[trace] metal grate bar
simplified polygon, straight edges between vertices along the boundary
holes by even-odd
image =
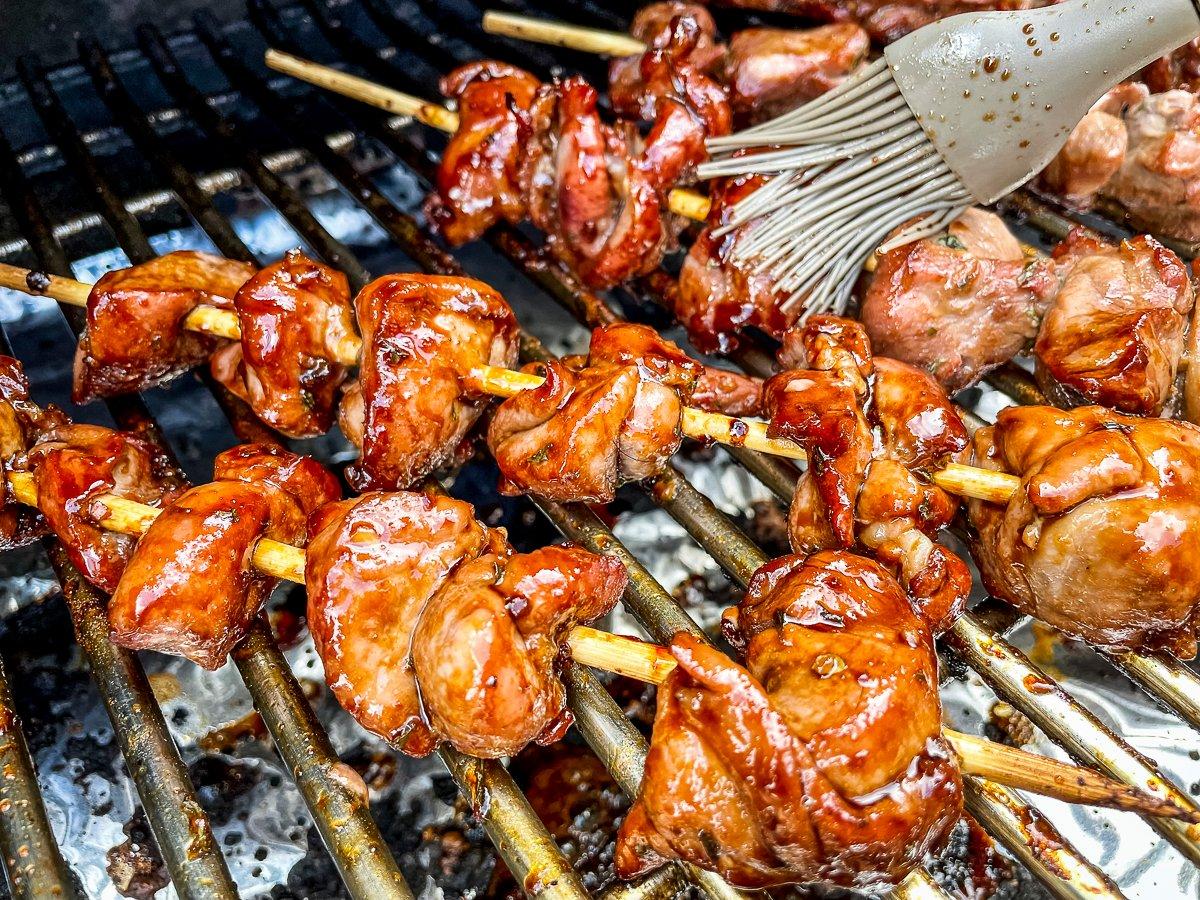
[[[713,506],[711,502],[683,479],[670,473],[655,484],[654,497],[736,578],[740,574],[746,578],[765,561],[765,556]],[[579,286],[571,286],[565,277],[558,290],[551,291],[551,295],[582,317],[596,316],[595,325],[603,320],[596,310],[604,308],[603,303],[593,296],[588,298]],[[670,621],[672,607],[681,616],[686,617],[669,596],[662,591],[655,610],[661,621]],[[552,269],[543,259],[540,274],[558,278],[557,268]],[[556,516],[545,503],[538,503],[560,525],[562,510]],[[346,41],[345,35],[336,33],[342,29],[331,29],[333,37]],[[608,542],[601,531],[602,543]],[[570,536],[575,537],[575,533],[567,531]],[[1069,853],[1077,855],[1072,848]]]
[[[217,140],[217,145],[229,158],[237,160],[251,180],[312,247],[314,251],[331,265],[344,272],[355,289],[361,288],[370,280],[370,276],[352,252],[325,229],[308,208],[299,194],[267,167],[255,141],[230,119],[209,104],[206,99],[188,80],[160,32],[152,26],[144,25],[137,29],[139,46],[150,61],[157,75],[172,96],[192,117],[197,126]]]
[[[232,656],[280,754],[292,775],[348,889],[354,897],[413,897],[364,800],[335,775],[340,761],[265,622],[261,620]],[[254,257],[173,153],[117,78],[102,48],[94,40],[80,42],[82,60],[96,84],[97,90],[147,160],[164,176],[190,213],[225,255],[254,263]]]
[[[1009,788],[981,779],[964,779],[964,796],[966,807],[982,826],[1044,883],[1054,896],[1064,900],[1088,900],[1092,898],[1122,898],[1122,894],[1114,883],[1096,867],[1074,853],[1054,827],[1038,812],[1030,808]]]
[[[51,545],[50,558],[63,588],[80,646],[84,651],[122,748],[122,752],[177,890],[183,897],[236,897],[236,889],[177,750],[172,740],[136,655],[110,644],[103,600],[82,579],[59,546]],[[88,151],[66,119],[66,114],[36,64],[27,58],[21,62],[21,75],[48,130],[60,143],[65,158],[86,174],[97,176],[96,191],[101,200],[116,199]],[[31,236],[43,264],[63,268],[62,274],[71,275],[59,248],[43,223]],[[152,435],[156,434],[140,401],[133,397],[111,407],[115,418]],[[45,223],[29,193],[13,207]],[[137,247],[141,229],[127,230],[128,223],[119,220],[125,237],[131,237],[131,247]],[[6,183],[16,188],[22,176],[11,168]]]
[[[498,763],[474,760],[445,746],[439,753],[465,796],[482,819],[500,854],[518,879],[529,888],[536,887],[542,896],[558,898],[582,898],[588,896],[571,867],[507,772]],[[143,46],[154,49],[152,60],[157,68],[160,62],[183,78],[164,39],[155,29],[147,26],[140,30]],[[188,84],[185,92],[182,85],[163,79],[182,106],[189,108],[195,104],[207,106],[202,95]],[[228,128],[215,128],[224,118],[214,111],[205,129],[215,139],[228,143],[231,134]],[[395,209],[395,214],[378,223],[396,238],[405,231],[392,232],[388,225],[396,226],[404,215]],[[352,252],[343,248],[343,259],[365,275],[365,271]],[[308,225],[285,215],[303,237],[309,238]],[[434,260],[427,256],[428,268],[436,268]],[[364,180],[362,189],[375,190]],[[457,271],[456,265],[451,258],[448,264]],[[194,114],[201,120],[198,108]],[[402,242],[396,241],[408,253]]]

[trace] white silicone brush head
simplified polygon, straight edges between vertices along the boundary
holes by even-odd
[[[738,205],[726,230],[747,226],[733,249],[735,261],[772,276],[787,312],[844,312],[860,265],[894,229],[916,218],[920,221],[887,242],[892,247],[938,231],[971,203],[989,203],[1028,180],[1054,157],[1078,121],[1100,95],[1143,65],[1200,33],[1200,20],[1191,0],[1072,0],[1040,10],[959,15],[920,29],[888,47],[883,57],[814,102],[754,128],[708,142],[713,159],[700,168],[702,178],[755,172],[776,176]]]

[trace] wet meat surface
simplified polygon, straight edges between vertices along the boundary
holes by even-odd
[[[491,757],[511,756],[532,740],[556,740],[570,723],[555,668],[561,638],[575,625],[608,612],[625,587],[625,572],[618,562],[572,547],[550,547],[528,554],[513,554],[502,533],[479,524],[468,504],[445,497],[403,492],[373,493],[325,507],[312,518],[306,577],[309,599],[308,620],[333,693],[360,724],[414,756],[428,754],[443,740],[472,755]]]
[[[959,500],[929,480],[926,470],[963,458],[968,442],[968,432],[946,394],[930,376],[904,363],[884,357],[873,357],[866,333],[859,323],[831,316],[813,316],[805,326],[800,343],[806,367],[783,372],[766,382],[763,405],[770,416],[769,435],[790,439],[805,448],[811,461],[799,480],[789,512],[789,533],[795,553],[866,546],[895,570],[905,588],[922,604],[923,614],[941,630],[963,609],[972,579],[964,562],[932,539],[954,518]]]
[[[972,548],[987,590],[1026,613],[1089,643],[1126,648],[1165,647],[1184,659],[1195,655],[1195,611],[1200,592],[1194,564],[1200,538],[1192,524],[1198,513],[1196,468],[1200,460],[1200,428],[1179,421],[1134,418],[1094,406],[1064,412],[1048,407],[1014,407],[1001,411],[994,426],[981,429],[974,437],[973,464],[1018,475],[1022,486],[1005,505],[969,500],[967,513],[978,534]]]
[[[94,399],[145,390],[203,362],[221,343],[219,339],[183,329],[185,317],[200,304],[228,308],[239,288],[255,273],[253,266],[197,251],[176,251],[142,264],[107,273],[98,280],[88,297],[86,333],[80,339],[75,362],[73,401],[82,404]]]
[[[363,340],[359,377],[343,399],[339,418],[344,434],[363,451],[359,462],[346,472],[356,490],[407,488],[451,460],[480,415],[488,399],[469,392],[463,380],[475,366],[488,365],[512,368],[517,358],[517,324],[506,301],[490,287],[472,279],[444,276],[388,275],[370,283],[354,301]]]
[[[77,424],[62,424],[44,431],[39,440],[14,467],[34,472],[38,486],[38,505],[52,531],[63,545],[71,561],[90,583],[107,593],[114,591],[137,542],[134,537],[103,529],[100,524],[108,512],[93,501],[107,493],[159,508],[173,501],[187,485],[182,475],[152,441],[134,433],[114,431],[100,426]]]
[[[20,362],[12,357],[0,356],[0,478],[5,478],[0,499],[0,550],[10,550],[30,543],[45,533],[47,525],[38,510],[15,502],[8,488],[6,476],[17,460],[36,441],[43,431],[65,421],[62,413],[53,407],[44,411],[30,400],[29,385]]]
[[[208,669],[220,668],[235,645],[243,639],[278,581],[254,569],[251,559],[256,543],[263,538],[303,546],[307,516],[315,509],[342,496],[335,477],[314,460],[268,445],[242,445],[216,456],[213,482],[190,489],[172,501],[138,542],[107,608],[111,635],[117,645],[181,655]]]
[[[1155,416],[1162,412],[1175,388],[1176,376],[1184,348],[1185,331],[1192,314],[1195,297],[1190,275],[1182,260],[1151,237],[1139,236],[1111,246],[1075,231],[1054,252],[1061,286],[1041,325],[1035,347],[1037,384],[1057,406],[1071,406],[1094,403],[1127,413]]]
[[[497,408],[488,432],[488,442],[504,479],[503,489],[516,493],[533,493],[560,501],[610,502],[619,483],[646,479],[659,473],[681,443],[681,415],[702,375],[702,367],[645,325],[622,324],[595,329],[586,363],[573,365],[556,361],[533,367],[546,379],[542,385],[509,398]]]
[[[942,736],[936,656],[930,627],[887,571],[868,559],[841,551],[825,551],[806,559],[795,555],[771,562],[757,573],[740,608],[726,614],[729,634],[745,654],[745,668],[691,636],[679,634],[669,647],[678,665],[658,691],[658,710],[642,788],[619,833],[616,863],[621,877],[631,877],[678,858],[716,872],[735,885],[749,889],[816,881],[857,888],[895,884],[917,865],[925,853],[941,846],[961,812],[961,785],[955,755]]]
[[[222,348],[213,358],[211,367],[215,377],[248,403],[258,418],[290,438],[313,437],[326,433],[332,425],[338,390],[347,377],[347,367],[337,362],[341,349],[353,342],[355,334],[349,287],[345,275],[292,250],[283,259],[257,273],[238,290],[233,301],[242,336],[241,341]]]
[[[992,369],[1017,355],[1033,341],[1058,285],[1053,266],[1048,260],[1026,260],[1019,244],[1001,219],[988,211],[972,209],[950,225],[944,234],[898,247],[880,255],[862,302],[860,317],[878,353],[906,362],[932,375],[951,395],[973,384]]]

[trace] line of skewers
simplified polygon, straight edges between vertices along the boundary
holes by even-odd
[[[159,634],[157,643],[145,644],[147,637],[143,627],[130,624],[128,611],[131,606],[138,609],[150,609],[161,608],[146,600],[142,594],[143,588],[138,582],[143,579],[147,572],[146,568],[138,564],[138,555],[142,551],[134,550],[135,555],[129,566],[137,567],[143,578],[133,578],[134,588],[130,591],[138,591],[137,595],[131,598],[129,590],[123,593],[120,580],[115,582],[116,594],[113,608],[119,611],[125,610],[124,622],[125,626],[122,632],[126,640],[134,641],[134,646],[154,646],[158,649],[179,651],[182,641],[180,636],[183,629],[167,630],[167,642],[163,644],[163,635]],[[89,496],[84,508],[90,516],[96,519],[101,528],[107,528],[110,523],[118,523],[122,521],[121,515],[130,515],[130,521],[136,523],[129,528],[145,529],[158,512],[153,507],[141,506],[125,507],[124,514],[120,510],[123,501],[118,500],[115,504],[116,509],[108,505],[108,497]],[[366,708],[377,704],[365,704],[355,701],[353,695],[349,698],[339,695],[339,698],[360,716],[360,720],[367,719],[364,724],[404,744],[406,750],[417,753],[422,749],[429,749],[429,743],[422,743],[419,738],[414,738],[413,730],[418,728],[421,723],[413,719],[410,713],[398,727],[393,721],[390,727],[379,721],[373,721],[370,715],[365,712]],[[70,298],[75,298],[76,302],[85,295],[85,286],[69,282],[54,282],[36,273],[15,273],[10,280],[19,288],[23,280],[25,289],[33,293],[53,293],[70,302]],[[282,573],[284,565],[291,566],[289,578],[296,576],[299,561],[294,548],[285,548],[261,539],[255,543],[255,559],[261,562],[260,555],[267,555],[267,565],[274,565],[279,568],[270,571],[276,574]],[[612,647],[612,642],[588,632],[578,632],[572,631],[567,640],[574,650],[583,654],[593,653],[594,660],[601,646],[608,648]],[[346,672],[352,668],[354,662],[347,662],[348,657],[352,655],[352,650],[340,654],[335,651],[336,666],[333,659],[327,659],[327,667],[331,673],[331,683],[337,692],[337,685],[346,683]],[[34,499],[34,492],[30,490],[29,475],[19,472],[10,472],[9,481],[19,499]],[[822,344],[821,351],[831,357],[831,361],[837,362],[840,357],[840,351],[835,340],[832,344],[825,340],[835,333],[833,332],[822,333],[818,331],[815,339]],[[632,859],[628,864],[627,871],[636,871],[638,865],[651,864],[650,857],[645,853],[640,854],[631,850]],[[454,682],[452,678],[437,677],[427,681],[425,691],[434,692],[432,685],[439,685],[438,691],[450,689],[446,686]],[[225,316],[217,316],[217,326],[225,336],[232,337],[237,332]],[[829,654],[820,665],[823,673],[827,667],[832,667],[829,673],[819,676],[824,678],[831,674],[836,674],[838,657],[834,654]],[[610,655],[622,655],[628,657],[642,651],[634,644],[625,644],[623,650],[617,650],[615,654],[611,648],[601,651]],[[600,604],[600,611],[616,599],[615,594],[620,592],[615,587],[611,578],[606,578],[608,602]],[[165,613],[161,612],[153,615],[161,616],[157,626],[161,632],[164,622],[173,620],[181,613],[172,611],[168,608]],[[171,517],[171,532],[178,531],[177,512],[175,506],[168,504],[166,517]],[[469,751],[480,752],[484,747],[471,741],[471,737],[463,737],[463,748]],[[457,703],[443,704],[440,708],[444,709],[448,707],[459,710],[460,717],[463,710],[475,709],[470,703]],[[463,731],[456,732],[452,726],[443,721],[442,730],[438,732],[443,738],[456,733],[462,738]],[[415,501],[403,500],[402,503],[417,502],[419,513],[423,516],[429,515],[430,510],[424,501]],[[361,539],[353,537],[358,533],[357,526],[349,531],[350,549],[353,554],[355,543]],[[794,868],[787,868],[784,874],[775,874],[773,878],[790,879],[796,877]],[[213,311],[197,312],[193,311],[197,318],[201,320],[212,317]],[[152,549],[145,551],[153,564],[155,560],[154,549],[155,541],[146,545]],[[218,663],[225,653],[218,653],[206,659],[209,664]],[[310,596],[320,596],[320,586],[310,584]],[[313,613],[309,618],[314,624],[314,634],[317,634],[317,622],[321,620],[319,615]],[[421,690],[417,699],[423,710],[423,704],[430,698]],[[214,492],[217,485],[229,483],[231,477],[226,473],[213,487]],[[183,510],[184,515],[197,513],[194,502]],[[651,355],[644,360],[643,364],[653,368],[656,363]],[[936,835],[938,829],[931,825],[925,834],[931,838]],[[681,646],[673,649],[672,653],[687,654],[689,649]],[[692,668],[690,677],[694,677],[696,661],[693,657],[687,657]],[[472,289],[470,284],[464,283],[459,285],[459,290],[465,291],[469,294]],[[544,720],[528,716],[528,723],[541,725]],[[806,873],[805,877],[817,877],[812,868],[806,868],[801,870]],[[428,641],[422,641],[409,650],[410,653],[421,653],[414,647],[427,645]],[[880,568],[876,570],[877,577],[885,577],[890,581],[884,569]],[[189,568],[193,568],[197,558],[193,556],[189,556]],[[503,744],[503,752],[511,752],[513,748],[511,744]],[[502,563],[490,562],[488,571],[492,571]],[[912,547],[899,546],[901,557]],[[376,677],[378,666],[372,666],[370,674],[372,678]],[[283,554],[283,559],[271,560],[271,554]],[[254,468],[243,458],[240,463],[244,467]],[[920,536],[913,535],[918,541],[917,552],[924,552],[919,544]],[[218,459],[218,466],[228,466],[229,462]],[[843,565],[839,560],[829,560],[827,564]],[[527,740],[535,736],[526,732],[521,740]],[[834,323],[828,323],[827,328],[844,328]],[[346,516],[351,515],[357,507],[344,511]],[[379,495],[372,495],[367,502],[375,502]],[[1098,786],[1094,784],[1088,789],[1094,794]],[[105,450],[110,459],[113,455],[112,450]],[[886,534],[882,539],[883,544],[889,542]],[[615,668],[616,664],[610,661],[608,668]],[[321,491],[312,491],[313,496],[319,496]],[[202,486],[193,491],[203,491],[206,486]],[[904,600],[903,608],[907,608],[908,601]],[[341,668],[341,675],[337,675],[339,664]],[[581,583],[587,583],[588,579],[580,579]],[[1007,765],[1011,765],[1012,759],[1008,758]],[[426,665],[434,665],[428,659]],[[87,291],[88,296],[91,297],[92,291]],[[172,647],[171,638],[176,642]],[[151,590],[152,600],[155,592]],[[428,741],[430,737],[426,736],[424,740]],[[724,869],[722,874],[729,874]],[[350,504],[356,501],[345,501]],[[583,565],[577,562],[572,565]],[[489,579],[496,576],[488,575]],[[933,652],[930,645],[929,653]],[[325,533],[322,528],[319,533]],[[550,570],[542,568],[543,572]],[[113,590],[113,584],[108,589]],[[381,498],[378,502],[385,502]],[[524,598],[521,603],[527,602]],[[1003,777],[1012,777],[1010,774]],[[691,651],[698,650],[693,647]],[[344,622],[341,627],[346,627]],[[703,865],[703,860],[698,861]],[[150,630],[154,630],[153,624]],[[814,374],[820,375],[819,371]]]
[[[680,422],[682,433],[691,438],[742,447],[798,461],[807,459],[807,451],[789,439],[769,436],[767,423],[761,420],[732,416],[684,406]],[[957,463],[947,463],[944,467],[930,473],[932,480],[946,490],[959,495],[996,502],[1007,501],[1019,486],[1021,479],[1004,473]],[[94,287],[85,283],[7,264],[0,264],[0,286],[35,296],[45,296],[73,306],[87,307]],[[543,376],[496,366],[478,365],[459,375],[467,389],[484,395],[507,398],[545,385]],[[237,314],[232,310],[203,304],[195,307],[183,320],[183,327],[190,331],[234,341],[240,340],[242,335]],[[355,334],[345,334],[338,342],[333,361],[348,367],[359,365],[362,340]]]

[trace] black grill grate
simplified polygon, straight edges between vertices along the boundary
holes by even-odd
[[[466,0],[416,3],[367,0],[331,9],[323,0],[304,0],[302,10],[249,0],[250,23],[224,29],[210,16],[198,15],[195,32],[171,44],[150,25],[138,29],[139,65],[149,62],[171,113],[146,118],[154,108],[131,95],[98,43],[82,39],[79,57],[113,120],[221,253],[248,260],[254,256],[213,200],[212,186],[239,179],[269,201],[313,252],[347,273],[356,288],[368,281],[371,260],[331,234],[304,194],[279,174],[280,160],[296,160],[294,144],[366,212],[394,247],[427,272],[459,272],[460,263],[434,243],[346,152],[366,135],[427,179],[439,142],[413,128],[348,103],[268,81],[256,59],[263,41],[303,55],[349,60],[375,77],[422,96],[436,97],[436,78],[452,66],[487,53],[518,60],[547,76],[563,62],[598,77],[596,61],[492,38],[479,29],[480,10]],[[137,658],[108,644],[101,602],[53,552],[72,616],[176,888],[181,896],[235,896],[235,889]],[[412,896],[368,811],[336,776],[337,757],[265,623],[235,653],[235,661],[352,897]],[[1120,779],[1170,792],[1182,806],[1191,802],[1121,739],[1065,692],[1031,695],[1023,685],[1050,680],[977,616],[966,616],[946,639],[946,645],[1057,743]],[[96,211],[130,261],[154,256],[149,224],[171,197],[137,199],[115,182],[90,147],[106,138],[103,124],[85,133],[98,111],[65,109],[57,86],[32,59],[20,63],[21,80],[64,163],[84,186],[87,211]],[[531,893],[581,898],[585,890],[503,767],[444,752],[442,758],[517,879]],[[26,897],[73,890],[54,847],[19,730],[7,728],[11,741],[0,745],[19,773],[0,790],[0,836],[15,894]],[[1058,896],[1091,896],[1116,889],[1067,844],[1030,843],[1027,825],[1032,812],[1014,795],[973,788],[968,797],[973,813]],[[561,532],[586,546],[623,557],[633,577],[625,605],[657,641],[698,627],[595,515],[583,506],[538,503]],[[760,549],[675,469],[646,489],[740,585],[766,558]],[[570,701],[583,735],[626,792],[637,787],[646,743],[590,672],[573,668],[568,677]],[[588,326],[614,320],[612,308],[543,261],[536,242],[517,229],[501,228],[488,235],[489,244],[518,271]],[[21,160],[0,144],[5,197],[40,267],[69,275],[71,258],[51,227],[29,172],[37,171],[37,156]],[[1171,660],[1127,657],[1117,662],[1195,724],[1197,687],[1191,670]],[[698,879],[714,897],[738,894],[708,874],[670,871],[613,894],[658,896],[679,891],[685,878]],[[205,184],[195,172],[213,168],[211,159],[184,159],[168,132],[175,122],[195,127],[223,168]],[[738,459],[781,497],[789,496],[794,472],[742,450]],[[156,428],[144,402],[137,398],[112,405],[112,418],[123,427]],[[1193,862],[1200,862],[1200,842],[1176,823],[1150,823]],[[628,289],[628,299],[642,312],[662,302],[661,272]],[[621,17],[588,0],[570,0],[572,18],[611,28]],[[1052,234],[1065,220],[1030,198],[1017,198],[1033,224]],[[264,437],[228,396],[218,397],[236,434]],[[923,875],[896,892],[907,897],[940,896],[941,890]],[[91,228],[85,216],[55,223],[72,242]],[[740,360],[759,372],[768,359],[759,351]],[[537,13],[533,5],[510,0],[508,8]],[[217,68],[191,63],[206,51]],[[546,352],[529,339],[527,356]],[[7,699],[0,684],[0,720]]]

